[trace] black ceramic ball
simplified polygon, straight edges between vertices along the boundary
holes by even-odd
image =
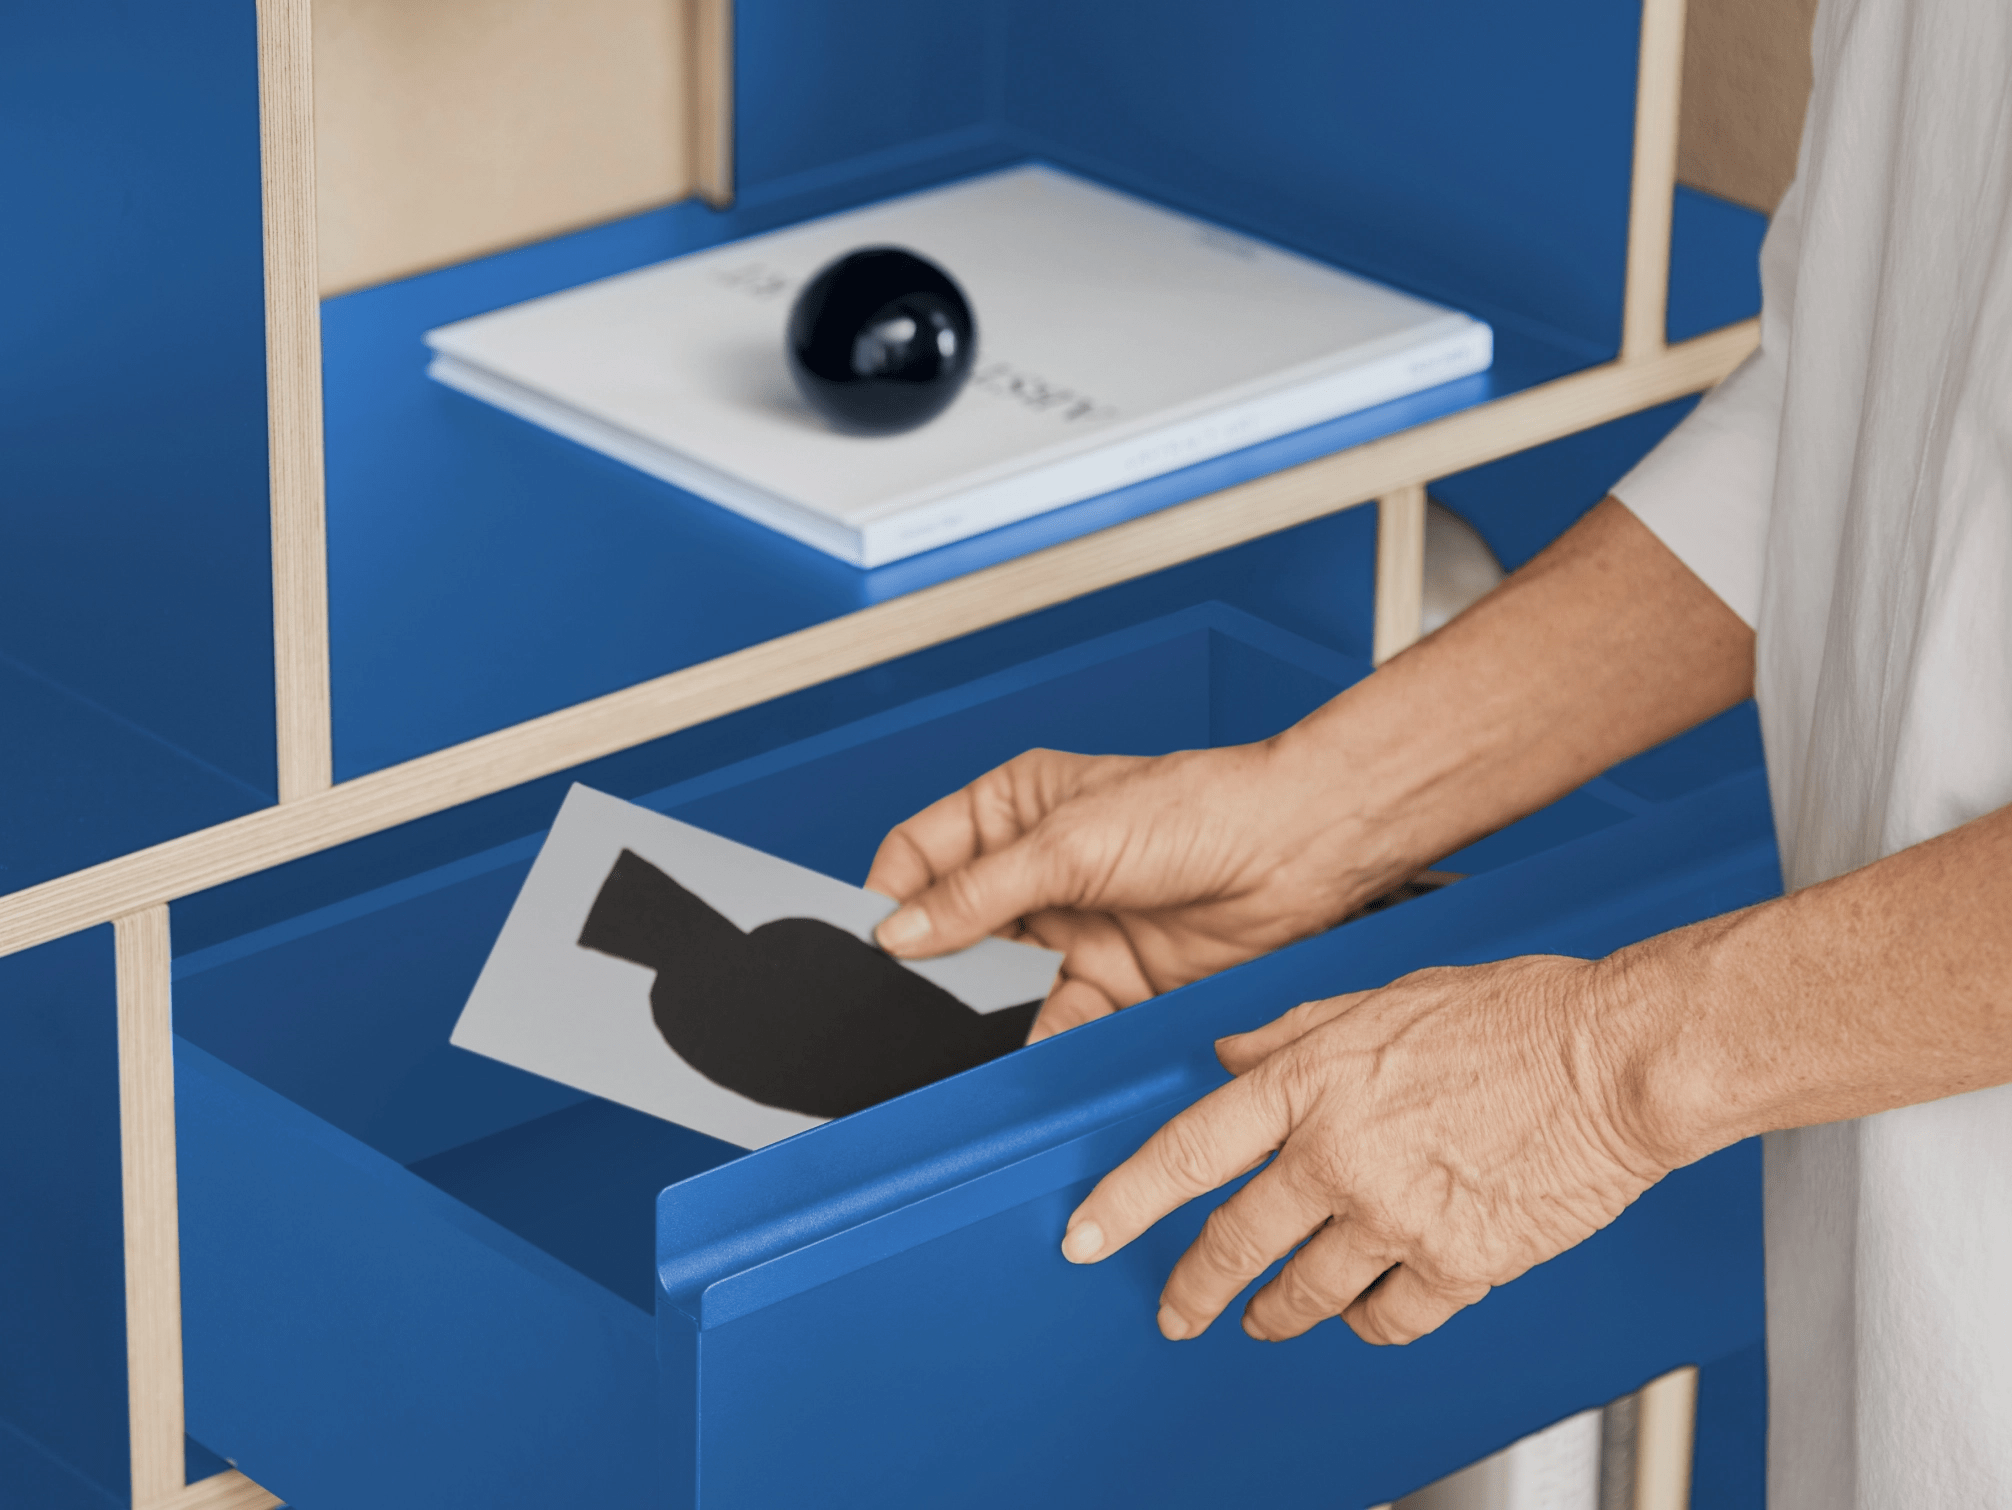
[[[855,434],[888,435],[915,428],[941,413],[956,396],[974,364],[976,331],[970,306],[958,286],[941,268],[912,252],[882,245],[856,250],[827,265],[806,284],[790,311],[786,342],[790,371],[804,399],[837,429]]]

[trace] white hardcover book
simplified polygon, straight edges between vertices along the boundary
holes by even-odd
[[[1488,368],[1493,332],[1467,315],[1046,167],[1027,165],[888,201],[647,267],[429,331],[432,377],[862,567],[881,565]],[[796,291],[830,260],[869,244],[903,246],[939,264],[963,287],[977,322],[977,362],[962,395],[937,419],[904,434],[869,438],[833,431],[797,396],[784,359],[784,327]]]

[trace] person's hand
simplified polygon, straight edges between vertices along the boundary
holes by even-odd
[[[1070,1218],[1061,1251],[1072,1262],[1094,1262],[1118,1251],[1175,1208],[1277,1156],[1212,1213],[1162,1289],[1159,1327],[1172,1340],[1199,1335],[1245,1286],[1286,1253],[1293,1257],[1245,1306],[1243,1329],[1258,1340],[1284,1341],[1337,1314],[1369,1343],[1405,1343],[1435,1329],[1461,1308],[1602,1228],[1681,1158],[1657,1151],[1633,1107],[1636,1077],[1610,1030],[1633,989],[1625,955],[1599,962],[1536,955],[1477,967],[1422,970],[1383,989],[1305,1004],[1257,1031],[1220,1040],[1217,1054],[1236,1078],[1164,1125],[1136,1154],[1102,1180]]]
[[[1377,850],[1331,780],[1300,770],[1275,742],[1154,757],[1093,757],[1036,749],[1016,758],[901,824],[883,841],[865,885],[906,904],[877,930],[881,945],[897,955],[930,956],[961,949],[994,932],[1025,937],[1065,954],[1063,969],[1031,1032],[1037,1039],[1209,974],[1327,927],[1419,868]]]

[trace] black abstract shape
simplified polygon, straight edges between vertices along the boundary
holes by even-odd
[[[670,1048],[709,1080],[760,1104],[820,1117],[840,1117],[999,1056],[1023,1044],[1040,1003],[1029,1002],[982,1015],[872,946],[826,921],[806,918],[781,918],[745,932],[656,867],[625,848],[611,869],[579,937],[579,945],[656,971],[651,997],[653,1020]]]

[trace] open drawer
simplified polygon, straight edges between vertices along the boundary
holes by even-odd
[[[1527,1432],[1667,1371],[1747,1349],[1761,1336],[1757,1153],[1737,1147],[1669,1178],[1607,1230],[1405,1349],[1373,1351],[1334,1323],[1284,1347],[1254,1344],[1231,1323],[1175,1347],[1152,1324],[1158,1285],[1214,1198],[1186,1207],[1117,1259],[1079,1271],[1056,1253],[1063,1218],[1092,1182],[1174,1111],[1222,1081],[1210,1043],[1309,998],[1377,984],[1416,967],[1540,950],[1590,954],[1770,894],[1779,886],[1763,778],[1748,728],[1735,717],[1658,750],[1445,862],[1468,880],[753,1154],[449,1047],[447,1035],[536,850],[536,835],[187,956],[177,964],[175,1053],[189,1431],[290,1502],[307,1507],[725,1506],[1370,1504],[1418,1486]],[[653,794],[644,804],[856,882],[889,824],[1029,745],[1144,753],[1257,738],[1283,727],[1369,668],[1213,603],[1112,635]]]

